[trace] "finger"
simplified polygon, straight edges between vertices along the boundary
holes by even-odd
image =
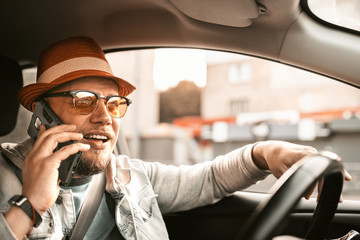
[[[339,203],[342,203],[343,201],[343,195],[341,194],[339,199]]]
[[[318,184],[313,184],[315,185],[311,185],[313,186],[305,193],[304,198],[308,200],[308,198],[309,200],[314,191],[317,185]]]
[[[41,125],[39,129],[38,137],[40,135],[45,131],[46,131],[46,129],[45,125]]]
[[[43,144],[46,142],[49,135],[56,133],[68,132],[72,132],[75,131],[76,127],[75,125],[68,125],[62,124],[64,125],[61,125],[48,129],[43,125],[40,126],[39,134],[35,143],[34,146],[35,149],[41,147],[39,146],[43,147]],[[48,145],[47,147],[49,147]]]
[[[58,143],[64,143],[70,141],[79,141],[83,138],[83,134],[79,133],[67,132],[63,132],[59,133],[55,133],[48,137],[53,138]]]
[[[344,169],[345,176],[345,180],[347,181],[351,181],[352,179],[352,177],[348,171]]]
[[[273,169],[270,169],[275,177],[278,179],[290,168],[286,166],[286,165],[282,163],[278,165],[277,168]]]
[[[48,154],[53,152],[55,149],[59,144],[60,143],[64,143],[70,141],[80,141],[83,137],[84,136],[80,133],[66,132],[59,132],[48,135],[41,143],[41,147],[49,150]]]
[[[350,181],[352,178],[352,177],[346,169],[344,169],[344,173],[345,179],[346,181]],[[341,161],[341,157],[335,154],[334,155],[332,158],[338,161]]]
[[[46,129],[44,125],[41,125],[40,128],[38,136],[38,140],[40,137],[44,138],[49,135],[58,132],[74,132],[76,129],[76,125],[62,124],[48,129]]]
[[[61,161],[66,159],[71,155],[78,153],[79,151],[84,152],[89,150],[90,149],[90,145],[88,144],[78,143],[74,143],[63,147],[54,153],[53,157],[56,159],[58,159]]]
[[[325,179],[321,178],[318,183],[318,190],[317,201],[318,203],[321,194],[324,182],[324,180]]]

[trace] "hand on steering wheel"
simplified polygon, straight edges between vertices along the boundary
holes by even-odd
[[[324,179],[322,189],[317,206],[312,219],[311,224],[305,236],[306,239],[324,239],[326,233],[337,208],[341,193],[344,180],[344,169],[342,163],[328,155],[320,154],[314,154],[306,157],[293,165],[278,181],[276,185],[279,187],[269,200],[258,206],[252,218],[247,223],[237,239],[256,240],[270,239],[280,224],[291,212],[302,197],[322,178]]]

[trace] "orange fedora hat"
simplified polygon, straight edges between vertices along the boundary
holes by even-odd
[[[38,97],[51,89],[60,85],[76,79],[89,76],[102,77],[108,78],[113,80],[119,85],[119,94],[125,97],[131,93],[136,89],[132,84],[118,77],[114,76],[110,66],[106,59],[103,51],[97,43],[91,38],[79,36],[70,38],[56,42],[45,49],[40,56],[38,63],[37,78],[36,83],[30,84],[19,90],[18,97],[19,102],[26,108],[32,112],[32,103],[38,99]]]

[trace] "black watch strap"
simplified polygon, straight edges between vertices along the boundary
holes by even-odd
[[[33,208],[31,204],[25,196],[19,195],[15,195],[9,200],[9,204],[19,207],[29,216],[32,221],[33,218]],[[35,216],[35,220],[34,227],[38,227],[41,223],[42,222],[42,218],[38,212],[34,209]]]

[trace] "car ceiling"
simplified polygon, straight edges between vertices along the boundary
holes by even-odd
[[[39,52],[47,45],[57,40],[76,35],[84,35],[92,37],[106,50],[157,47],[195,47],[236,52],[257,56],[315,71],[355,85],[360,85],[359,75],[360,71],[356,59],[360,58],[360,36],[353,33],[344,32],[338,37],[339,30],[330,28],[315,21],[302,11],[299,0],[229,0],[225,1],[211,0],[92,0],[83,1],[77,0],[53,1],[43,0],[27,1],[14,0],[3,3],[0,16],[0,23],[2,34],[0,41],[0,54],[16,59],[21,65],[34,64],[38,57]],[[327,34],[335,37],[330,39]]]

